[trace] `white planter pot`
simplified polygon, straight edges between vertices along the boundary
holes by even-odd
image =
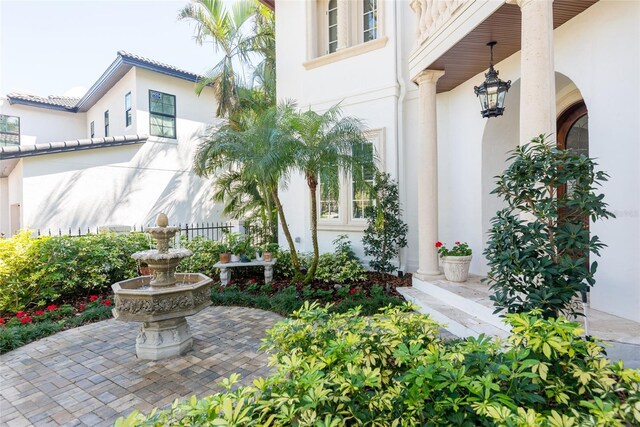
[[[240,259],[239,255],[231,254],[231,262],[239,262],[240,260]]]
[[[469,268],[472,256],[447,256],[442,258],[444,270],[445,278],[450,281],[457,282],[463,282],[467,280],[468,276]]]

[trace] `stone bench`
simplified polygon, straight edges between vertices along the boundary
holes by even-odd
[[[220,279],[222,286],[226,286],[231,281],[231,269],[237,267],[245,267],[260,266],[264,267],[265,285],[271,282],[273,278],[273,267],[278,260],[274,258],[270,261],[253,260],[248,262],[232,262],[224,263],[218,262],[213,266],[220,269]]]

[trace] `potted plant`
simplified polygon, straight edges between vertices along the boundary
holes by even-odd
[[[151,268],[149,267],[147,263],[142,262],[139,264],[138,271],[139,275],[142,276],[148,276],[153,274],[153,272]]]
[[[472,259],[472,251],[466,242],[455,242],[454,246],[449,250],[443,243],[438,241],[435,245],[443,262],[445,278],[450,281],[457,282],[462,282],[467,281],[470,263]]]
[[[276,243],[269,243],[264,245],[263,252],[263,259],[265,262],[269,262],[273,260],[273,254],[279,247],[280,246]]]
[[[229,263],[230,261],[231,255],[229,247],[226,243],[220,243],[218,247],[219,249],[219,259],[220,263]]]

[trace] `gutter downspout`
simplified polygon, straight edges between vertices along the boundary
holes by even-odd
[[[394,35],[395,43],[394,47],[395,67],[395,77],[398,90],[396,98],[395,113],[396,164],[396,168],[399,194],[401,205],[406,207],[406,201],[405,156],[404,158],[405,147],[403,135],[404,115],[404,110],[403,106],[406,93],[406,86],[403,79],[403,74],[402,59],[400,54],[402,47],[402,43],[401,31],[399,21],[401,13],[399,9],[402,2],[397,0],[394,3]],[[406,273],[407,264],[405,256],[407,249],[402,247],[399,252],[399,271]],[[402,220],[407,224],[406,211],[402,210]]]

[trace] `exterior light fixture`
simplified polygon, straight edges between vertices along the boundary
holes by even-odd
[[[480,101],[482,117],[486,118],[495,117],[503,115],[505,98],[508,91],[511,85],[511,81],[504,82],[498,78],[499,72],[494,69],[493,62],[493,48],[498,42],[492,41],[486,44],[491,48],[491,57],[489,70],[485,75],[485,81],[479,86],[475,86],[474,90]]]

